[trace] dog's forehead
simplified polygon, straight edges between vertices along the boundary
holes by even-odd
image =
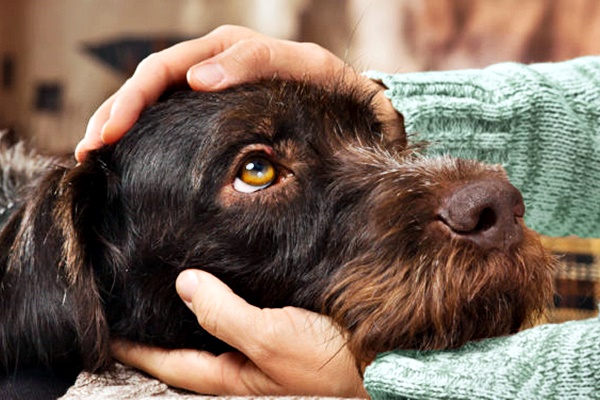
[[[373,109],[372,103],[373,93],[343,86],[322,87],[300,82],[272,80],[237,87],[214,93],[185,91],[173,93],[146,111],[135,126],[118,145],[117,157],[128,171],[137,176],[143,172],[145,182],[152,176],[163,185],[165,181],[175,181],[185,175],[185,170],[203,171],[203,175],[220,176],[224,167],[232,163],[241,150],[256,143],[270,146],[284,158],[297,160],[299,154],[319,157],[331,155],[340,144],[382,142],[381,125]],[[171,165],[166,169],[159,166]]]
[[[372,97],[371,93],[340,86],[327,88],[300,82],[278,81],[270,81],[257,84],[241,86],[215,95],[214,101],[218,101],[222,106],[216,113],[212,131],[208,133],[213,146],[224,148],[229,146],[238,147],[257,142],[272,144],[293,142],[323,149],[331,147],[331,142],[368,141],[372,139],[381,140],[382,128],[371,103]]]

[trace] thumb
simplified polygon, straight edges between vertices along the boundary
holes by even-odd
[[[248,337],[247,332],[256,330],[261,317],[259,308],[249,304],[243,299],[235,294],[231,289],[218,279],[209,273],[199,270],[186,270],[181,273],[176,282],[177,291],[184,302],[195,314],[199,323],[207,332],[242,352],[253,346],[252,339]]]
[[[253,38],[239,41],[221,53],[204,62],[199,63],[188,70],[187,79],[190,86],[195,90],[203,90],[214,91],[246,82],[258,81],[262,78],[269,78],[276,74],[281,65],[274,63],[272,59],[272,44],[267,40]]]
[[[190,68],[187,74],[188,83],[195,90],[215,91],[246,82],[252,82],[277,76],[284,79],[301,80],[309,77],[313,82],[320,83],[331,80],[332,76],[342,77],[348,69],[343,61],[322,47],[309,43],[299,43],[273,39],[259,35],[241,40],[213,57]]]

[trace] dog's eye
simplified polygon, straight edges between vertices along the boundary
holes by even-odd
[[[264,158],[258,157],[254,157],[248,159],[244,162],[237,175],[233,185],[235,190],[244,193],[251,193],[268,187],[277,179],[277,172],[275,167],[271,162]]]

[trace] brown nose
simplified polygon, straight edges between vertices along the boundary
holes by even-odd
[[[506,181],[494,179],[485,179],[458,186],[444,197],[438,214],[441,221],[460,237],[473,242],[483,249],[488,250],[496,249],[505,250],[522,241],[523,237],[523,229],[518,219],[523,217],[525,210],[523,199],[520,192],[516,188]]]

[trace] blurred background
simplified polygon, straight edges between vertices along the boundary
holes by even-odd
[[[0,0],[0,128],[9,127],[47,153],[70,153],[84,132],[87,121],[97,106],[120,86],[145,56],[181,40],[200,36],[223,24],[240,24],[275,37],[315,42],[327,48],[360,70],[373,69],[396,72],[482,67],[500,61],[537,62],[563,60],[587,54],[600,54],[600,1],[595,0],[149,0]],[[550,245],[562,254],[566,267],[558,281],[561,295],[556,301],[561,307],[555,319],[586,317],[596,312],[600,291],[599,241],[561,240],[548,241]]]
[[[83,134],[87,120],[97,106],[120,86],[145,56],[181,40],[200,36],[225,23],[243,25],[276,37],[315,42],[327,48],[359,69],[377,69],[394,72],[473,67],[480,67],[501,61],[537,62],[562,60],[585,54],[600,53],[600,1],[592,0],[167,0],[0,0],[0,127],[12,127],[22,136],[33,139],[42,150],[53,152],[69,152]]]

